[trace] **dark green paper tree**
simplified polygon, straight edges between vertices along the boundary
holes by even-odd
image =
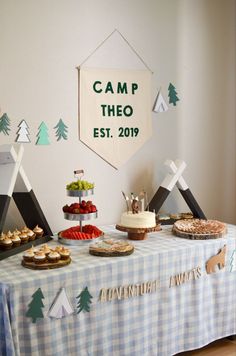
[[[31,317],[33,323],[36,323],[36,319],[39,318],[44,318],[43,314],[42,309],[44,306],[42,299],[44,299],[43,292],[42,294],[41,288],[37,288],[39,289],[32,295],[32,300],[28,306],[29,306],[29,308],[26,314],[26,317]]]
[[[58,141],[63,138],[65,140],[67,140],[67,135],[68,129],[67,131],[68,127],[65,124],[61,118],[58,123],[54,128],[55,130],[56,128],[56,133],[57,141]]]
[[[178,99],[177,94],[175,87],[174,88],[173,84],[170,83],[168,88],[169,94],[168,93],[169,99],[169,103],[174,105],[175,106],[176,106],[176,102],[179,101],[179,97]]]
[[[77,308],[77,314],[79,314],[82,310],[88,312],[90,311],[90,304],[92,303],[91,299],[93,298],[91,294],[89,292],[87,287],[85,287],[83,291],[75,298],[78,299]]]
[[[2,132],[6,135],[9,135],[10,127],[9,129],[10,125],[10,120],[7,114],[5,112],[0,119],[0,132]]]

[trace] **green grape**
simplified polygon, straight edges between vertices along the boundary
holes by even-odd
[[[72,182],[66,185],[66,189],[69,190],[86,190],[93,189],[94,187],[94,183],[91,183],[85,180],[78,180],[73,182]]]

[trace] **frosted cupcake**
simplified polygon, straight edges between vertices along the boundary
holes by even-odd
[[[35,240],[36,235],[32,230],[28,229],[27,234],[29,238],[29,241],[31,241]]]
[[[13,233],[10,231],[8,231],[6,235],[9,239],[10,238],[13,236]]]
[[[1,242],[1,247],[6,250],[11,248],[13,244],[12,240],[10,238],[6,237],[4,238],[6,239],[2,239]]]
[[[21,233],[27,233],[29,229],[27,229],[29,228],[25,226],[21,229]]]
[[[13,234],[15,234],[20,235],[21,233],[22,232],[17,229],[16,228],[13,232]]]
[[[0,244],[1,242],[1,241],[5,239],[6,238],[6,234],[2,232],[0,236]]]
[[[11,239],[13,243],[13,248],[15,246],[19,246],[21,244],[21,240],[18,234],[13,233],[12,237],[11,238]]]
[[[64,248],[66,247],[61,247],[60,251],[59,252],[60,255],[62,260],[68,260],[70,257],[70,253],[69,249]]]
[[[41,249],[39,250],[44,252],[47,257],[51,251],[51,250],[46,243],[45,245],[44,245],[40,248]]]
[[[42,237],[43,236],[43,232],[44,232],[42,228],[40,228],[37,224],[36,226],[33,230],[34,234],[35,232],[36,238]]]
[[[55,263],[59,261],[60,259],[60,254],[56,251],[51,251],[48,256],[48,261],[52,263]]]
[[[22,232],[19,236],[22,244],[27,243],[29,239],[29,238],[26,232]]]
[[[31,248],[27,250],[26,250],[23,255],[23,258],[25,262],[33,262],[34,260],[34,254],[35,256],[34,251],[34,250],[35,249]]]
[[[44,252],[42,251],[38,251],[34,253],[33,261],[37,264],[43,264],[46,260],[46,256]]]

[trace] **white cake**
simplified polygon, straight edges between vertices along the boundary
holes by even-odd
[[[151,228],[156,226],[156,222],[155,213],[147,211],[143,211],[136,214],[134,214],[131,211],[122,213],[121,218],[120,225],[125,227],[136,228]]]

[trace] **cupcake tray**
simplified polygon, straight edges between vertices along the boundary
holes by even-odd
[[[70,264],[71,262],[71,258],[70,258],[66,260],[64,260],[60,259],[59,261],[55,262],[51,262],[47,261],[41,264],[38,264],[34,262],[30,262],[22,260],[22,265],[23,267],[35,270],[39,270],[54,269],[63,267]]]
[[[22,243],[18,246],[12,247],[9,249],[2,249],[4,248],[0,247],[0,260],[2,260],[11,256],[15,255],[28,249],[32,247],[32,246],[36,246],[47,242],[52,240],[52,237],[48,236],[45,236],[37,238],[34,240],[30,241],[26,243]]]

